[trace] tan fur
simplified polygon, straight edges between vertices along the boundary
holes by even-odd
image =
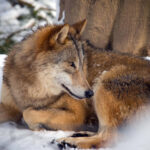
[[[47,106],[48,107],[40,110],[36,110],[31,108],[26,109],[23,113],[23,116],[26,122],[27,122],[30,129],[40,129],[40,125],[42,127],[41,125],[45,125],[48,129],[57,130],[57,129],[64,130],[78,130],[82,127],[84,122],[85,122],[86,110],[86,106],[84,101],[80,102],[75,100],[69,96],[68,95],[64,95],[55,103],[51,105]]]
[[[32,130],[38,130],[44,127],[48,129],[57,130],[57,129],[70,130],[80,130],[85,122],[90,116],[92,112],[87,105],[84,101],[77,101],[62,92],[63,90],[67,93],[67,90],[61,88],[56,81],[60,81],[56,77],[60,77],[59,74],[63,73],[63,82],[69,75],[69,80],[72,84],[69,88],[80,95],[80,91],[84,91],[89,89],[89,84],[94,87],[95,93],[93,100],[93,104],[99,123],[99,130],[96,135],[89,137],[84,137],[74,138],[72,137],[60,139],[59,142],[63,141],[75,145],[79,148],[92,148],[105,147],[113,144],[117,137],[118,128],[124,123],[128,123],[137,112],[141,110],[145,110],[149,105],[150,89],[150,67],[150,62],[142,58],[115,52],[108,52],[93,48],[88,44],[83,43],[78,40],[76,41],[80,52],[79,53],[78,58],[75,49],[75,45],[73,45],[68,34],[64,41],[59,41],[61,35],[57,36],[57,34],[63,33],[62,31],[64,26],[66,32],[66,25],[63,26],[49,26],[39,30],[26,40],[14,48],[16,49],[10,53],[6,61],[6,64],[4,68],[4,79],[1,109],[1,117],[6,116],[8,121],[12,116],[16,117],[16,115],[10,115],[9,111],[21,112],[26,122]],[[78,35],[82,29],[75,33],[75,26],[70,26],[68,32],[75,37],[79,37]],[[84,47],[87,57],[87,62],[83,58],[81,53],[82,49],[81,47]],[[70,64],[71,61],[75,62],[76,67],[71,67]],[[85,25],[85,21],[81,21],[82,25],[81,28]],[[88,85],[86,78],[86,71],[87,73]],[[6,121],[4,118],[2,121]],[[74,96],[69,93],[72,97]]]

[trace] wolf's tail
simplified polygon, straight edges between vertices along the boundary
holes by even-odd
[[[16,121],[16,122],[20,120],[22,115],[19,111],[11,107],[4,105],[6,104],[0,103],[0,123],[10,121]]]

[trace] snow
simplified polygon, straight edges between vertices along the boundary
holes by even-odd
[[[0,38],[6,37],[7,36],[11,33],[15,31],[16,31],[21,28],[21,25],[17,19],[20,15],[25,15],[29,14],[29,10],[26,8],[21,8],[21,7],[17,5],[13,7],[6,1],[2,0],[0,0],[1,5],[0,6],[0,32],[4,34],[0,34]]]
[[[4,66],[5,58],[8,56],[4,54],[0,54],[0,68],[1,68]]]
[[[138,120],[135,121],[128,127],[123,131],[124,136],[121,141],[122,142],[118,142],[117,146],[112,150],[150,150],[150,110],[149,112],[143,113],[140,119],[139,117]]]
[[[28,29],[23,27],[27,25],[23,25],[28,23],[33,22],[33,18],[29,19],[24,19],[24,21],[19,21],[18,18],[21,17],[26,16],[26,17],[30,15],[30,12],[28,8],[26,7],[22,7],[19,5],[12,6],[8,1],[4,0],[0,0],[0,40],[0,44],[3,44],[5,38],[9,36],[10,34],[22,29],[24,29],[27,31],[23,31],[13,36],[12,39],[16,42],[18,42],[22,40],[24,36],[29,34],[32,27],[37,29],[37,27],[45,25],[45,24],[62,23],[62,20],[58,22],[59,10],[59,0],[49,0],[51,1],[45,0],[23,0],[21,1],[25,1],[33,5],[35,11],[37,11],[37,16],[42,18],[44,19],[39,21],[35,19],[34,20],[34,26],[29,28],[29,30],[26,30]],[[54,17],[53,19],[53,17],[49,15],[50,10],[52,10],[51,12]]]
[[[9,123],[4,123],[0,125],[0,150],[38,150],[55,150],[59,149],[56,144],[52,144],[50,143],[54,140],[52,139],[57,139],[63,137],[68,136],[72,134],[72,132],[54,131],[33,131],[23,128],[12,122],[7,122]]]
[[[150,57],[148,56],[144,58],[147,60],[150,60]]]

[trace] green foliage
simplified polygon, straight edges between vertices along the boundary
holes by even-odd
[[[12,39],[7,39],[7,41],[6,39],[4,43],[0,45],[0,54],[7,54],[15,43]]]

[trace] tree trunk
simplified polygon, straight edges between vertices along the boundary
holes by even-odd
[[[74,23],[86,18],[88,21],[87,25],[82,37],[84,39],[88,39],[94,45],[101,48],[107,48],[118,51],[128,53],[139,55],[145,55],[149,53],[148,51],[150,48],[149,40],[150,20],[150,0],[61,0],[60,7],[61,7],[60,14],[60,18],[64,9],[65,12],[65,23],[73,24]]]

